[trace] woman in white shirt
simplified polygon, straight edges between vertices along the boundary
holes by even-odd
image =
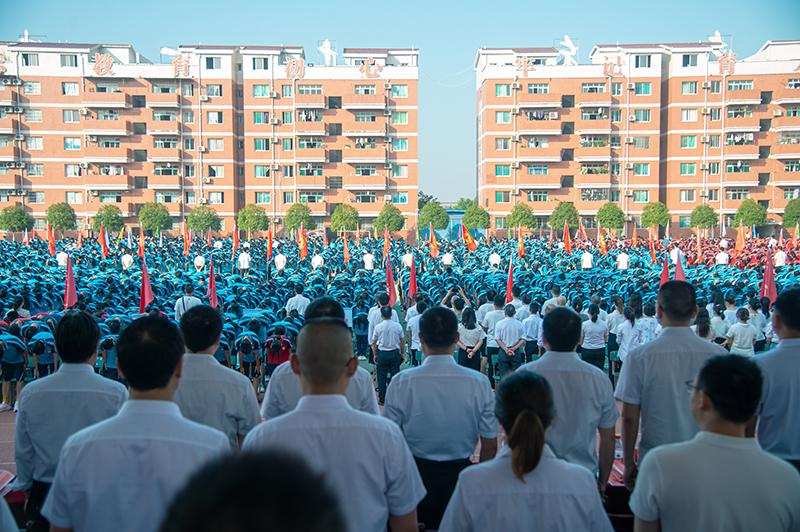
[[[609,331],[608,349],[609,353],[618,350],[619,347],[616,336],[616,329],[624,320],[624,300],[620,297],[616,297],[613,299],[614,309],[610,314],[608,314],[606,319]]]
[[[714,314],[710,321],[712,330],[715,336],[715,343],[724,344],[727,338],[728,330],[730,326],[725,315],[725,307],[719,303],[714,306]]]
[[[695,324],[691,326],[692,330],[700,337],[712,342],[715,340],[716,336],[711,326],[709,314],[706,308],[700,308],[695,320]]]
[[[750,317],[749,312],[746,308],[741,308],[737,311],[736,316],[739,321],[729,328],[727,336],[726,346],[730,348],[730,353],[745,356],[754,356],[754,347],[757,333],[754,327],[748,323]]]
[[[480,351],[484,341],[486,334],[482,328],[477,326],[476,314],[472,307],[467,307],[463,309],[460,323],[458,327],[459,339],[457,343],[458,347],[458,364],[480,372],[481,356]]]
[[[626,361],[628,352],[641,344],[641,335],[642,327],[640,324],[637,328],[638,321],[635,315],[634,309],[626,306],[623,312],[625,320],[616,329],[617,340],[619,347],[617,357],[623,363]]]
[[[766,322],[766,318],[762,312],[762,307],[760,299],[757,297],[752,297],[748,303],[748,310],[750,314],[749,324],[756,330],[756,342],[754,346],[754,352],[762,352],[765,348],[766,338],[765,334]]]
[[[606,351],[606,346],[608,339],[609,332],[607,324],[599,320],[599,306],[596,304],[591,304],[588,309],[589,320],[583,321],[581,339],[580,343],[582,360],[591,364],[603,370],[605,365]]]
[[[531,371],[509,373],[498,385],[496,393],[495,414],[508,436],[506,444],[495,459],[470,467],[462,471],[439,528],[440,532],[455,532],[490,531],[519,532],[533,530],[562,531],[611,531],[612,527],[603,508],[597,484],[592,473],[586,468],[558,459],[545,443],[545,434],[555,415],[552,391],[545,378]]]

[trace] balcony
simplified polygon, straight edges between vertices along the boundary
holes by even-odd
[[[533,190],[553,190],[561,188],[561,176],[548,174],[546,175],[529,175],[525,174],[518,178],[517,189],[522,191]]]
[[[298,190],[327,190],[327,179],[323,176],[297,176],[295,182],[296,186]]]
[[[321,121],[317,122],[304,122],[298,121],[295,125],[295,134],[301,136],[326,136],[326,127],[325,123]]]
[[[589,107],[609,107],[611,104],[611,94],[607,92],[594,92],[590,93],[580,93],[576,95],[576,105],[578,108]]]
[[[146,106],[149,108],[179,108],[179,95],[176,91],[175,93],[150,93],[146,95]]]
[[[776,144],[772,146],[771,151],[770,158],[779,159],[800,159],[800,143],[785,143],[781,144]]]
[[[759,132],[760,130],[759,119],[752,116],[749,117],[745,116],[739,116],[735,117],[725,117],[725,132]]]
[[[83,131],[83,135],[96,136],[126,136],[130,135],[130,122],[126,120],[119,120],[117,121],[92,121],[92,125],[103,125],[108,127],[84,128]]]
[[[375,122],[359,122],[347,127],[349,128],[343,131],[343,136],[350,137],[382,137],[386,135],[386,129],[384,124],[376,120]]]
[[[8,174],[0,174],[0,189],[6,190],[11,189],[16,189],[21,188],[21,180],[17,173],[16,174],[14,170],[10,169]]]
[[[517,158],[522,161],[526,160],[545,159],[548,161],[561,161],[561,147],[555,144],[551,143],[545,146],[529,146],[527,139],[523,139],[519,144],[519,147],[517,153]]]
[[[153,136],[173,136],[177,137],[180,133],[177,122],[151,122],[152,127],[148,127],[147,134]],[[157,128],[159,129],[153,129],[153,127]]]
[[[328,216],[328,211],[327,202],[323,201],[316,202],[302,202],[309,208],[311,216]]]
[[[129,149],[125,147],[111,148],[106,148],[100,147],[98,143],[94,142],[87,142],[83,151],[83,160],[87,162],[96,163],[127,163],[130,159]]]
[[[561,107],[561,99],[558,95],[548,94],[531,94],[520,92],[519,99],[517,106],[518,109],[538,109],[545,108],[556,109]]]
[[[545,150],[539,150],[531,149],[517,155],[516,160],[520,162],[540,163],[561,162],[561,158],[560,153],[556,154],[552,153],[548,154]]]
[[[721,186],[724,188],[751,188],[758,187],[759,185],[757,172],[752,171],[750,172],[726,172]],[[713,179],[709,179],[709,184],[713,183]]]
[[[14,114],[7,114],[3,117],[0,117],[0,134],[11,134],[19,130],[20,124],[19,116],[22,115]]]
[[[0,146],[0,161],[10,161],[14,160],[18,151],[16,147],[20,145],[20,141],[12,140],[4,146]]]
[[[384,94],[359,95],[351,94],[343,98],[342,107],[348,110],[382,110],[386,108],[386,100]]]
[[[800,131],[800,116],[792,117],[786,116],[782,116],[773,118],[772,123],[772,129],[778,132],[791,131]]]
[[[387,189],[385,175],[378,174],[370,176],[364,176],[352,174],[345,177],[343,181],[343,190],[360,191],[383,191]]]
[[[800,104],[800,89],[791,89],[785,86],[778,89],[773,92],[773,99],[771,103],[778,105],[791,105]]]
[[[110,191],[126,191],[132,189],[131,178],[127,175],[103,175],[96,173],[86,173],[80,178],[82,183],[87,190]]]
[[[295,151],[295,160],[299,162],[326,162],[327,160],[326,150],[323,148],[298,148]]]
[[[375,147],[377,148],[355,149],[346,150],[343,156],[343,162],[349,164],[362,163],[383,164],[387,157],[387,153],[385,147]]]
[[[580,144],[575,150],[575,160],[579,162],[608,162],[611,156],[610,151],[610,146],[592,143],[590,144]]]
[[[726,93],[727,98],[726,103],[728,106],[735,105],[761,105],[761,95],[759,90],[752,89],[754,90],[740,90],[732,91],[728,90]]]
[[[724,147],[725,159],[755,160],[759,158],[759,148],[757,144],[730,144],[726,143]]]
[[[150,174],[148,178],[148,189],[169,191],[180,190],[182,177],[178,175],[160,175]]]
[[[325,109],[326,105],[325,96],[322,94],[304,94],[296,93],[294,102],[296,108],[319,109]]]
[[[122,92],[85,92],[82,97],[82,106],[88,108],[126,108],[130,107],[129,99],[127,94]]]

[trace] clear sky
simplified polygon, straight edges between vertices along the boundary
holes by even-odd
[[[159,47],[193,43],[303,45],[309,62],[321,62],[316,48],[322,39],[329,38],[340,52],[345,47],[416,47],[420,49],[420,180],[422,190],[447,201],[475,194],[475,86],[473,67],[476,49],[482,46],[552,46],[567,32],[578,45],[580,62],[586,62],[592,45],[603,42],[667,42],[703,40],[718,29],[740,58],[755,52],[767,39],[800,39],[800,0],[732,0],[713,2],[698,0],[581,1],[537,0],[472,1],[410,0],[379,1],[315,0],[294,1],[190,0],[181,3],[167,0],[0,0],[0,39],[16,40],[26,27],[34,38],[61,41],[130,43],[151,60],[159,61]]]

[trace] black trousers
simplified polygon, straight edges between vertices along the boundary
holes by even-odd
[[[401,358],[399,349],[388,351],[377,351],[376,369],[378,386],[379,403],[384,404],[386,390],[393,376],[400,371]]]
[[[356,356],[367,356],[367,351],[370,351],[370,359],[372,358],[371,354],[371,350],[369,347],[368,339],[367,335],[355,335],[356,343]]]
[[[52,484],[33,480],[25,507],[24,518],[27,530],[31,532],[44,532],[49,531],[50,525],[46,518],[42,516],[40,512]]]
[[[525,342],[524,358],[524,362],[527,363],[533,361],[538,355],[538,346],[537,341],[535,339]]]
[[[494,355],[500,355],[500,348],[496,347],[487,346],[485,349],[485,355],[487,359],[487,375],[490,381],[491,386],[494,390],[495,385],[494,372],[494,365],[492,361],[492,358]],[[498,357],[498,363],[499,361],[499,356]]]
[[[438,529],[443,515],[457,482],[459,473],[471,464],[470,459],[464,459],[448,461],[435,461],[414,457],[420,475],[427,492],[426,496],[419,504],[417,509],[418,515],[418,522],[424,523],[426,529]]]
[[[523,352],[521,349],[517,349],[512,356],[507,355],[505,351],[501,350],[498,354],[498,362],[497,367],[501,380],[507,373],[515,371],[523,364]]]
[[[580,355],[582,360],[595,366],[602,370],[604,370],[606,354],[605,348],[591,349],[583,348]]]
[[[473,353],[472,358],[468,358],[468,352],[460,348],[458,350],[458,364],[465,367],[476,370],[476,371],[480,371],[480,365],[481,357],[480,352]]]

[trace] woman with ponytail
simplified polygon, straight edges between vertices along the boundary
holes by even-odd
[[[606,347],[608,340],[609,332],[607,324],[603,321],[599,319],[600,310],[598,304],[591,304],[588,309],[589,320],[583,321],[580,344],[581,348],[580,356],[584,361],[594,365],[603,371],[606,357]]]
[[[611,531],[612,528],[602,504],[595,478],[586,468],[558,459],[545,443],[545,432],[554,420],[555,412],[552,390],[544,377],[531,371],[518,371],[508,375],[498,384],[496,392],[495,414],[507,435],[506,446],[494,460],[470,467],[462,472],[439,528],[440,532],[462,532],[494,530],[508,532],[536,530],[561,531]]]

